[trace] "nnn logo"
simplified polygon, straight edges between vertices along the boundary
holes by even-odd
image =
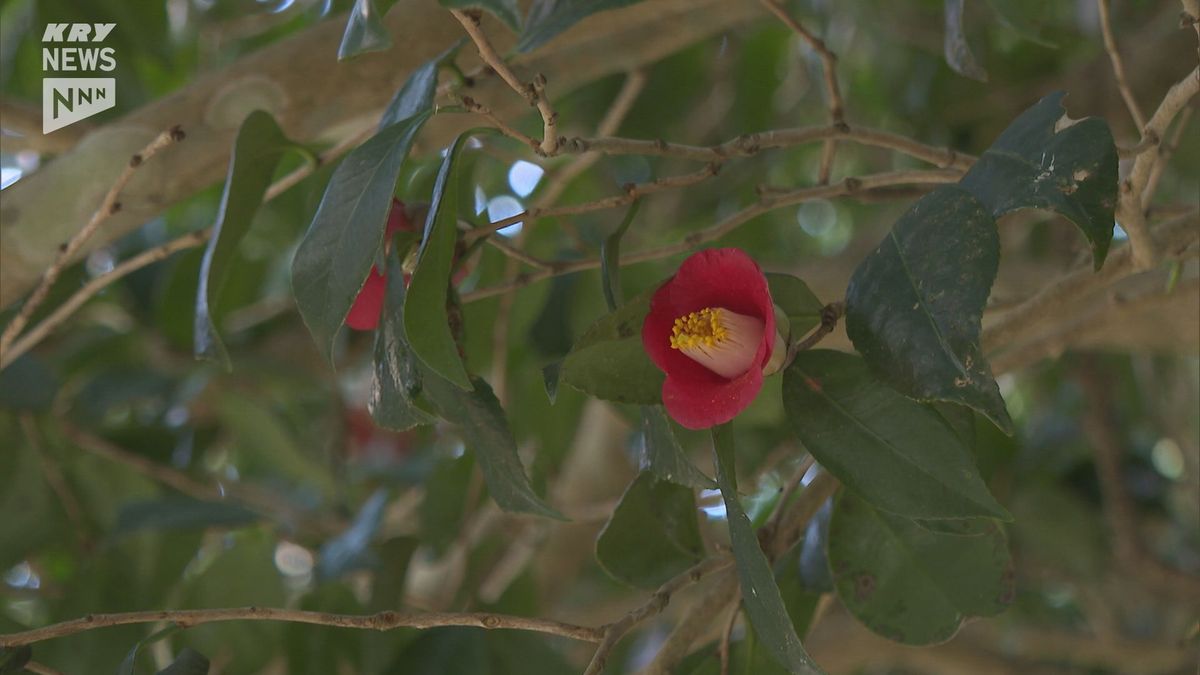
[[[116,65],[113,48],[92,46],[102,42],[114,28],[116,24],[76,24],[52,23],[47,25],[43,34],[42,65],[44,74],[54,74],[80,72],[113,71]],[[116,106],[115,79],[98,77],[43,77],[43,133],[46,134]]]

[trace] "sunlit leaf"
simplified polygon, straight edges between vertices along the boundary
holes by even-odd
[[[349,15],[337,56],[338,60],[344,60],[363,53],[386,50],[392,46],[392,40],[389,32],[383,21],[383,17],[389,8],[394,4],[395,0],[356,0]]]

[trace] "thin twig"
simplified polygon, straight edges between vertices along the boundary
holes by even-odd
[[[467,95],[460,95],[460,101],[468,110],[484,117],[505,135],[517,140],[536,151],[540,150],[541,142],[523,133],[509,125],[493,113],[491,109]]]
[[[81,505],[64,476],[60,467],[46,452],[43,446],[42,439],[35,420],[31,413],[23,413],[19,420],[21,428],[30,446],[40,461],[44,478],[58,498],[74,530],[81,548],[87,549],[90,543]]]
[[[785,507],[787,511],[781,522],[780,527],[771,533],[771,538],[767,547],[768,556],[773,560],[789,549],[799,537],[820,508],[840,487],[839,481],[826,471],[819,471],[804,488],[794,503]]]
[[[710,573],[729,567],[734,563],[728,554],[708,558],[666,582],[655,591],[650,599],[618,620],[602,627],[600,643],[583,675],[598,675],[604,671],[609,654],[625,634],[641,622],[662,612],[670,601],[672,595],[682,589],[697,582]]]
[[[806,453],[790,480],[783,490],[769,524],[765,528],[769,534],[778,531],[787,507],[795,493],[801,485],[804,477],[815,463],[815,458],[810,454]]]
[[[957,181],[961,174],[953,170],[905,170],[846,178],[833,184],[799,189],[784,193],[760,195],[759,200],[709,227],[690,234],[677,243],[622,255],[624,265],[655,260],[683,253],[725,236],[746,222],[775,209],[798,204],[814,199],[858,195],[882,187],[912,184],[937,184]],[[497,285],[479,289],[463,294],[462,302],[470,302],[490,297],[552,277],[598,268],[600,264],[599,257],[579,260],[554,262],[551,269],[523,274]],[[568,211],[576,213],[616,207],[633,201],[624,195],[573,207],[529,211],[475,230],[483,236],[491,230],[507,226],[513,223],[562,214]],[[663,181],[636,187],[638,194],[663,189]],[[692,175],[691,180],[704,178],[703,174]]]
[[[119,196],[138,168],[163,149],[184,139],[184,132],[176,126],[159,134],[139,152],[133,155],[103,198],[99,207],[85,225],[67,242],[60,247],[57,257],[44,273],[38,285],[0,336],[0,362],[6,356],[10,346],[44,300],[61,273],[83,246],[109,217],[121,209]]]
[[[1184,108],[1180,115],[1170,136],[1158,149],[1159,156],[1149,173],[1144,190],[1143,205],[1149,205],[1153,196],[1156,192],[1159,181],[1171,156],[1179,146],[1182,141],[1183,132],[1190,121],[1195,108],[1190,106]]]
[[[786,25],[803,39],[821,57],[830,123],[835,128],[844,127],[844,104],[836,75],[837,57],[827,46],[824,41],[806,29],[802,24],[787,13],[786,9],[775,0],[761,0],[762,4]],[[818,184],[828,184],[836,152],[837,140],[832,138],[826,140],[823,146],[818,177]]]
[[[526,99],[530,105],[536,107],[543,120],[543,139],[535,148],[541,155],[554,155],[558,148],[559,142],[557,131],[557,113],[551,105],[545,91],[546,79],[542,74],[536,75],[531,83],[526,83],[517,77],[488,39],[480,24],[478,13],[456,10],[451,10],[452,15],[458,20],[477,47],[481,59],[497,73],[509,87]]]
[[[1126,76],[1122,58],[1118,49],[1111,25],[1110,13],[1108,0],[1095,0],[1099,12],[1100,22],[1104,45],[1111,61],[1114,75],[1118,88],[1128,110],[1139,131],[1145,128],[1146,120],[1135,99]]]
[[[810,335],[790,346],[784,363],[790,365],[800,351],[811,349],[835,329],[839,320],[845,314],[845,302],[838,301],[827,305],[821,311],[821,323]]]
[[[366,615],[342,614],[281,608],[251,607],[182,610],[158,610],[88,615],[80,618],[25,631],[0,635],[0,647],[15,647],[110,626],[163,622],[173,623],[186,628],[207,623],[231,621],[275,621],[385,631],[401,628],[426,629],[451,626],[520,630],[549,634],[589,642],[600,642],[603,630],[556,621],[491,613],[457,613],[402,611],[385,611]]]
[[[23,666],[24,671],[37,675],[65,675],[62,672],[38,662],[30,661]]]
[[[720,675],[731,675],[729,670],[731,651],[731,642],[732,634],[740,612],[740,590],[735,592],[732,600],[733,604],[730,612],[730,616],[722,632],[718,650],[720,661]]]

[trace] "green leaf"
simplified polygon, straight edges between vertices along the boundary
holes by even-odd
[[[953,636],[964,619],[974,616],[994,616],[1006,608],[1014,594],[1012,564],[1004,535],[993,522],[987,534],[971,537],[934,533],[900,517],[876,510],[856,495],[844,492],[836,501],[831,524],[829,555],[838,595],[848,610],[871,630],[897,642],[919,645],[941,642]]]
[[[33,354],[26,353],[14,360],[0,372],[0,408],[21,411],[39,411],[46,410],[51,406],[59,388],[59,381],[57,376],[46,363]]]
[[[1065,92],[1055,92],[1043,98],[1013,121],[961,180],[961,187],[971,192],[996,218],[1018,209],[1035,208],[1053,211],[1072,221],[1086,237],[1091,247],[1095,270],[1102,266],[1110,246],[1114,228],[1114,211],[1117,202],[1118,158],[1111,132],[1106,122],[1100,118],[1068,119],[1062,104]]]
[[[620,224],[612,234],[605,238],[601,245],[601,271],[602,285],[607,305],[610,311],[614,311],[623,301],[620,283],[620,240],[628,230],[637,214],[641,201],[633,201]]]
[[[7,675],[25,672],[24,667],[32,658],[32,648],[28,645],[13,647],[6,647],[0,648],[0,675]]]
[[[209,660],[204,656],[191,648],[185,647],[180,652],[174,661],[164,669],[158,671],[157,675],[207,675],[210,665]]]
[[[172,624],[160,630],[135,643],[121,663],[117,671],[117,675],[135,675],[136,661],[137,656],[141,648],[154,643],[182,630],[181,624]],[[1,668],[0,672],[5,672]]]
[[[941,186],[915,203],[894,226],[882,243],[857,267],[848,286],[846,327],[849,337],[875,374],[911,399],[958,402],[976,409],[1009,434],[1013,425],[980,346],[981,317],[999,266],[999,240],[994,219],[970,193],[956,186]]]
[[[518,52],[525,53],[535,49],[591,14],[636,4],[642,0],[536,0],[530,10],[526,25],[516,48]]]
[[[469,9],[476,8],[483,9],[491,13],[501,20],[508,27],[515,32],[520,30],[521,23],[520,10],[515,0],[438,0],[441,6],[450,9]]]
[[[386,50],[392,46],[392,40],[390,34],[382,20],[388,9],[394,4],[395,0],[382,0],[378,2],[371,0],[356,0],[348,19],[338,51],[337,57],[339,61],[367,52]]]
[[[597,539],[595,553],[600,566],[613,578],[638,588],[655,589],[701,560],[704,550],[697,521],[697,510],[693,493],[690,488],[659,480],[653,474],[643,471],[632,481]]]
[[[1006,510],[995,501],[980,476],[968,449],[932,409],[903,396],[872,378],[862,358],[826,349],[801,352],[783,375],[783,405],[796,435],[813,456],[845,485],[881,509],[912,518],[962,518],[982,516],[1011,519]]]
[[[438,556],[442,555],[456,538],[462,525],[467,505],[469,487],[474,465],[471,455],[465,454],[458,457],[448,457],[440,459],[424,482],[425,494],[418,511],[422,543],[429,545]]]
[[[213,527],[234,528],[262,520],[261,515],[238,504],[225,502],[205,501],[182,496],[172,496],[158,499],[131,501],[121,505],[114,530],[114,537],[145,530],[165,530],[198,529]]]
[[[473,389],[467,391],[427,370],[423,377],[425,393],[444,418],[457,426],[465,444],[474,454],[493,500],[505,511],[530,513],[564,520],[562,515],[548,505],[534,492],[519,458],[515,441],[510,430],[503,410],[488,384],[480,378],[472,379]]]
[[[788,318],[790,334],[789,342],[796,341],[821,323],[824,305],[801,279],[791,275],[779,273],[765,273],[773,303]]]
[[[395,185],[401,165],[417,133],[431,115],[425,112],[384,129],[351,152],[334,172],[311,225],[296,253],[292,267],[292,283],[298,308],[322,355],[330,360],[333,339],[343,323],[376,258],[381,245]]]
[[[438,173],[415,269],[409,287],[404,316],[405,333],[413,353],[427,366],[439,375],[463,389],[470,390],[472,385],[451,329],[447,303],[456,245],[458,240],[458,184],[456,162],[459,152],[472,131],[458,136],[447,151]]]
[[[371,567],[372,562],[369,549],[372,539],[379,527],[390,496],[385,488],[378,488],[366,501],[359,510],[350,526],[346,530],[321,545],[317,565],[318,577],[324,580],[337,579],[349,572]]]
[[[367,407],[374,422],[382,427],[397,430],[406,430],[415,426],[434,423],[437,419],[418,406],[416,400],[421,388],[421,379],[417,361],[405,339],[403,322],[405,297],[404,275],[393,255],[389,259],[385,303],[380,325],[375,337],[374,372]]]
[[[826,589],[817,590],[809,587],[801,571],[804,565],[805,548],[798,544],[781,556],[773,567],[775,578],[793,626],[798,636],[803,639],[809,630],[814,619],[817,607],[823,592],[832,590],[832,585]],[[822,539],[816,543],[823,546],[826,540]],[[810,534],[802,541],[807,544]],[[821,562],[825,562],[823,548]]]
[[[238,247],[249,229],[279,161],[287,150],[296,147],[284,134],[270,114],[256,109],[242,122],[235,140],[223,193],[215,222],[202,259],[195,306],[194,327],[194,353],[196,357],[218,362],[229,368],[228,355],[213,323],[212,310],[229,275],[230,267]]]
[[[710,489],[715,487],[714,481],[702,472],[691,462],[675,437],[670,421],[661,405],[642,407],[644,450],[640,460],[641,469],[649,471],[660,478],[680,485],[701,489]]]
[[[948,64],[953,70],[961,75],[983,82],[989,81],[987,73],[973,55],[967,42],[963,26],[964,0],[944,0],[945,29],[944,34],[944,55]]]
[[[559,379],[574,388],[598,398],[619,402],[650,405],[661,404],[661,390],[665,377],[646,354],[641,341],[641,329],[654,290],[650,290],[632,299],[613,312],[601,318],[584,333],[563,361]]]
[[[302,451],[289,431],[270,409],[264,407],[261,401],[245,394],[226,389],[215,402],[217,417],[236,442],[236,447],[240,453],[239,462],[246,462],[262,470],[286,476],[298,482],[315,485],[327,494],[333,492],[333,479],[326,468]]]
[[[731,541],[742,591],[744,608],[756,633],[776,661],[795,674],[810,674],[822,672],[806,653],[793,625],[776,582],[770,565],[760,546],[758,537],[738,499],[735,462],[735,450],[731,424],[724,424],[712,429],[718,484],[724,500]]]

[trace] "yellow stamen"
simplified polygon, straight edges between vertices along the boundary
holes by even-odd
[[[756,355],[764,327],[763,322],[756,318],[742,315],[720,307],[709,307],[675,319],[670,338],[671,346],[715,373],[730,378],[739,376],[749,368]]]

